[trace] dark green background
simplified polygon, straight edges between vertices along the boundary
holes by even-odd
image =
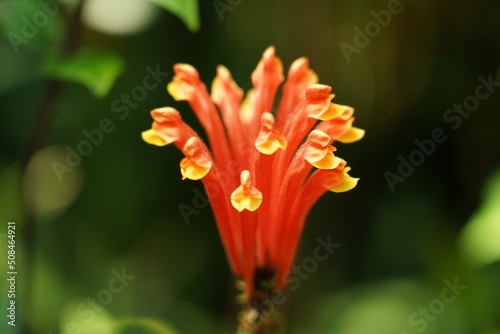
[[[48,82],[41,69],[45,58],[57,48],[47,41],[65,32],[63,17],[15,54],[3,29],[0,44],[0,228],[3,266],[7,220],[18,221],[18,325],[13,332],[1,311],[1,332],[21,333],[21,324],[35,333],[63,333],[68,322],[89,319],[76,313],[79,305],[108,287],[114,269],[136,277],[88,324],[81,328],[81,334],[120,333],[167,333],[170,326],[174,333],[224,333],[234,331],[237,306],[234,302],[237,292],[208,207],[185,223],[177,205],[192,203],[194,189],[202,189],[201,182],[181,181],[178,164],[182,156],[174,147],[157,148],[143,143],[139,134],[151,125],[150,109],[173,105],[190,125],[202,131],[185,102],[175,102],[164,90],[170,75],[122,120],[112,110],[112,102],[142,83],[148,66],[170,72],[174,62],[193,64],[209,87],[217,64],[225,64],[243,90],[251,87],[250,76],[265,48],[273,44],[287,69],[294,59],[307,55],[321,82],[333,86],[335,102],[355,107],[356,125],[367,130],[365,138],[356,144],[337,144],[337,155],[347,160],[354,176],[362,178],[356,189],[344,194],[326,193],[310,213],[296,263],[312,256],[318,239],[329,236],[341,246],[293,291],[287,291],[286,302],[279,307],[289,320],[286,333],[389,334],[417,333],[423,326],[410,325],[409,317],[439,298],[447,280],[467,285],[467,289],[426,327],[425,334],[500,334],[500,266],[494,260],[476,269],[464,261],[460,236],[468,222],[484,213],[484,191],[498,179],[500,134],[498,130],[500,93],[494,91],[455,131],[443,118],[446,110],[474,95],[479,76],[497,78],[500,56],[500,2],[495,0],[463,1],[402,0],[402,11],[347,63],[339,45],[343,42],[354,45],[355,27],[362,29],[374,18],[370,12],[387,8],[387,1],[353,1],[245,0],[219,18],[212,1],[200,1],[201,29],[191,34],[178,18],[162,10],[148,29],[132,36],[115,37],[84,28],[78,45],[114,51],[124,58],[125,70],[107,96],[99,100],[80,84],[65,84],[50,122],[48,138],[23,179],[20,175],[20,167]],[[59,183],[50,165],[54,161],[63,162],[68,145],[75,148],[84,137],[82,131],[97,128],[103,118],[110,118],[115,128]],[[383,173],[398,171],[400,154],[406,159],[417,147],[413,141],[428,139],[435,128],[443,128],[447,139],[392,192]],[[35,267],[30,269],[24,259],[27,247],[23,234],[26,217],[20,202],[21,194],[47,208],[36,213]],[[500,205],[498,182],[489,199],[489,208]],[[7,305],[2,265],[1,308]],[[157,330],[144,318],[167,327]],[[32,285],[33,299],[29,299],[27,287]],[[500,243],[500,229],[492,229]]]

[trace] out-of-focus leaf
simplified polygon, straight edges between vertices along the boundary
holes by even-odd
[[[84,298],[79,302],[73,301],[66,305],[62,313],[60,320],[60,330],[65,333],[72,332],[82,334],[117,334],[117,323],[115,318],[103,307],[97,304],[89,304],[87,300]]]
[[[0,25],[4,31],[9,32],[15,32],[20,33],[23,25],[23,22],[19,19],[31,13],[36,12],[37,8],[36,2],[31,1],[27,0],[5,0],[0,3]]]
[[[199,28],[199,19],[198,0],[148,0],[169,11],[175,15],[182,20],[187,27],[191,32],[196,32]]]
[[[500,232],[500,170],[487,180],[484,200],[480,208],[476,211],[462,231],[460,238],[460,245],[462,253],[465,259],[470,265],[479,267],[488,265],[492,263],[500,260],[500,244],[499,240]]]
[[[60,41],[64,30],[62,27],[64,15],[61,14],[63,6],[56,1],[53,3],[40,1],[22,0],[5,0],[0,2],[0,25],[9,42],[14,53],[18,54],[24,46],[48,50]]]
[[[119,327],[118,334],[130,334],[134,333],[155,334],[177,334],[178,332],[173,330],[171,327],[158,320],[154,319],[142,318],[136,319],[124,319],[120,321],[118,325]]]
[[[104,97],[109,91],[117,78],[122,72],[124,68],[124,64],[122,59],[118,54],[92,50],[82,50],[70,58],[57,60],[52,59],[47,62],[45,68],[47,74],[55,78],[79,83],[85,86],[97,97]]]

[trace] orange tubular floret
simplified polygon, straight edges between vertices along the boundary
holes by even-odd
[[[241,229],[243,253],[243,274],[246,284],[246,292],[247,296],[251,296],[254,290],[253,279],[254,279],[256,251],[256,242],[258,226],[258,216],[256,211],[262,203],[263,198],[262,193],[254,186],[250,172],[247,170],[241,171],[240,180],[241,184],[231,195],[231,202],[234,208],[240,212],[241,222]]]
[[[273,175],[273,164],[276,154],[279,149],[285,150],[287,145],[286,139],[279,131],[275,129],[274,118],[271,113],[264,113],[261,118],[261,128],[256,140],[255,145],[260,154],[258,154],[255,164],[255,169],[257,184],[258,188],[265,194],[269,194],[271,187]],[[268,251],[270,248],[270,235],[268,232],[271,224],[261,224],[259,229],[257,255],[259,266],[265,266],[268,259]],[[269,221],[269,216],[271,201],[264,201],[258,211],[259,221]]]
[[[242,251],[241,233],[238,227],[241,220],[239,216],[231,215],[232,211],[236,211],[229,205],[227,199],[229,196],[225,187],[221,180],[221,177],[216,167],[214,165],[208,174],[201,180],[204,184],[207,191],[206,192],[211,204],[221,239],[226,251],[231,266],[236,275],[241,276],[243,273],[243,263],[240,255]]]
[[[201,180],[210,191],[207,192],[216,220],[221,238],[227,253],[230,264],[235,273],[238,275],[242,274],[241,261],[238,254],[241,249],[240,232],[235,229],[232,224],[239,221],[238,217],[230,216],[228,203],[226,201],[227,195],[218,170],[214,164],[207,173]],[[193,146],[198,146],[205,156],[201,159],[194,158],[193,162],[198,162],[201,167],[205,168],[210,165],[206,159],[210,156],[209,151],[194,131],[186,124],[182,120],[176,109],[166,107],[155,109],[150,112],[154,120],[153,127],[154,134],[166,142],[173,143],[182,151],[187,155],[197,156],[192,152]],[[183,161],[181,168],[186,171],[184,176],[188,178],[192,170],[188,159]],[[192,142],[185,148],[188,141]],[[213,164],[212,158],[209,158]]]
[[[281,60],[275,56],[275,49],[271,46],[265,50],[261,59],[251,76],[252,83],[255,91],[255,96],[249,131],[250,138],[254,138],[256,136],[259,129],[259,120],[262,114],[263,113],[272,111],[272,109],[276,92],[279,86],[284,81],[283,70],[283,66]]]
[[[285,125],[283,132],[288,141],[291,152],[289,153],[293,153],[301,142],[317,121],[318,117],[320,117],[330,108],[331,91],[331,87],[325,85],[315,84],[306,88],[305,97],[297,107],[292,116]]]
[[[305,88],[318,82],[318,78],[315,72],[309,68],[309,60],[305,56],[294,61],[290,67],[287,79],[282,89],[283,94],[280,102],[277,117],[277,127],[280,128],[284,127],[285,122],[290,116],[296,107],[305,96]]]
[[[151,111],[151,115],[154,120],[152,127],[156,134],[168,143],[173,143],[181,150],[182,150],[188,139],[192,137],[198,137],[196,133],[189,126],[183,122],[179,113],[173,108],[165,107],[163,108],[158,108]]]
[[[284,229],[282,233],[285,237],[281,242],[279,254],[281,260],[277,278],[277,287],[282,288],[286,281],[286,275],[293,262],[302,230],[308,213],[316,202],[324,193],[341,185],[349,169],[345,167],[346,162],[342,161],[335,169],[327,170],[316,170],[309,178],[299,193],[294,198],[293,203],[290,205],[292,209],[285,219]]]
[[[309,135],[306,141],[298,150],[288,168],[281,184],[277,185],[280,189],[275,189],[274,196],[279,199],[278,203],[274,205],[271,218],[270,235],[274,236],[270,243],[270,250],[271,260],[275,262],[279,260],[278,248],[284,235],[280,231],[285,228],[285,218],[290,207],[296,197],[313,166],[325,169],[332,169],[337,167],[344,161],[334,156],[332,152],[335,148],[330,145],[332,139],[326,134],[318,130],[313,130]]]
[[[286,139],[279,131],[275,129],[274,118],[271,113],[264,113],[261,118],[261,129],[255,141],[255,145],[258,151],[257,157],[255,163],[255,176],[258,188],[266,195],[271,193],[271,186],[274,177],[278,177],[273,172],[273,165],[278,149],[286,150],[287,144]],[[258,263],[261,267],[265,266],[268,261],[268,251],[270,248],[270,233],[268,233],[271,224],[260,224],[258,232],[258,240],[257,257]],[[269,196],[269,200],[264,201],[258,211],[259,221],[269,221],[272,201]]]
[[[225,168],[232,159],[224,127],[216,108],[209,95],[205,86],[200,80],[198,73],[195,68],[187,64],[177,64],[173,66],[175,74],[172,81],[167,86],[168,92],[177,100],[186,100],[190,105],[206,132],[215,158],[220,168]]]
[[[219,232],[230,263],[236,275],[241,276],[243,273],[243,265],[241,255],[242,249],[241,232],[238,226],[241,220],[241,217],[232,213],[237,212],[229,205],[228,200],[229,195],[226,187],[222,180],[221,175],[214,164],[206,176],[201,179],[207,191],[206,192],[211,204]]]
[[[229,206],[226,200],[227,196],[225,188],[219,173],[212,161],[210,156],[203,142],[198,137],[191,137],[186,143],[182,151],[186,156],[181,162],[180,166],[183,179],[188,178],[194,180],[202,179],[207,191],[216,219],[221,238],[226,249],[230,263],[236,273],[241,274],[243,269],[240,257],[238,255],[242,249],[241,242],[238,237],[242,233],[232,224],[236,224],[240,221],[239,217],[234,217],[229,210]]]
[[[272,202],[271,207],[277,207],[280,205],[281,198],[279,197],[279,193],[282,186],[286,182],[284,178],[295,153],[307,134],[314,126],[317,121],[313,116],[320,116],[330,108],[331,91],[331,87],[326,85],[314,84],[306,88],[304,98],[296,108],[290,118],[286,122],[283,132],[288,142],[288,146],[286,151],[278,153],[273,166],[275,176],[272,180],[271,193],[270,197]]]
[[[217,74],[212,83],[211,98],[218,107],[221,112],[222,117],[231,147],[233,157],[241,162],[247,161],[248,155],[246,155],[242,147],[247,147],[251,144],[245,136],[242,123],[240,119],[240,107],[243,97],[243,92],[233,80],[231,74],[227,68],[221,65],[217,66]]]

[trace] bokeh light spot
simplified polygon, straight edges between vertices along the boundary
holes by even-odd
[[[125,1],[117,0],[88,0],[84,8],[82,19],[86,26],[101,32],[112,35],[129,35],[138,33],[149,27],[154,20],[156,12],[156,7],[148,1],[144,0],[129,0]]]

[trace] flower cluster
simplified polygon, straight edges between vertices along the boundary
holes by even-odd
[[[218,66],[210,95],[194,67],[187,64],[174,64],[175,75],[167,87],[168,92],[177,100],[187,101],[207,133],[209,148],[195,131],[184,122],[177,110],[167,107],[152,110],[153,127],[141,134],[145,142],[159,146],[173,143],[185,156],[180,163],[182,179],[201,180],[205,185],[225,250],[234,273],[245,281],[247,297],[252,298],[255,292],[255,276],[260,269],[272,273],[272,280],[277,288],[283,288],[288,272],[292,265],[306,217],[314,203],[327,191],[344,192],[355,187],[358,179],[351,177],[345,161],[335,155],[334,141],[345,143],[355,142],[363,137],[365,131],[353,126],[353,107],[331,103],[334,95],[330,86],[319,84],[317,76],[309,67],[307,58],[299,58],[290,66],[287,79],[282,88],[282,95],[275,114],[273,111],[276,92],[284,80],[282,61],[275,55],[275,47],[268,47],[251,76],[253,87],[245,96],[242,90],[233,80],[229,71],[223,66]]]

